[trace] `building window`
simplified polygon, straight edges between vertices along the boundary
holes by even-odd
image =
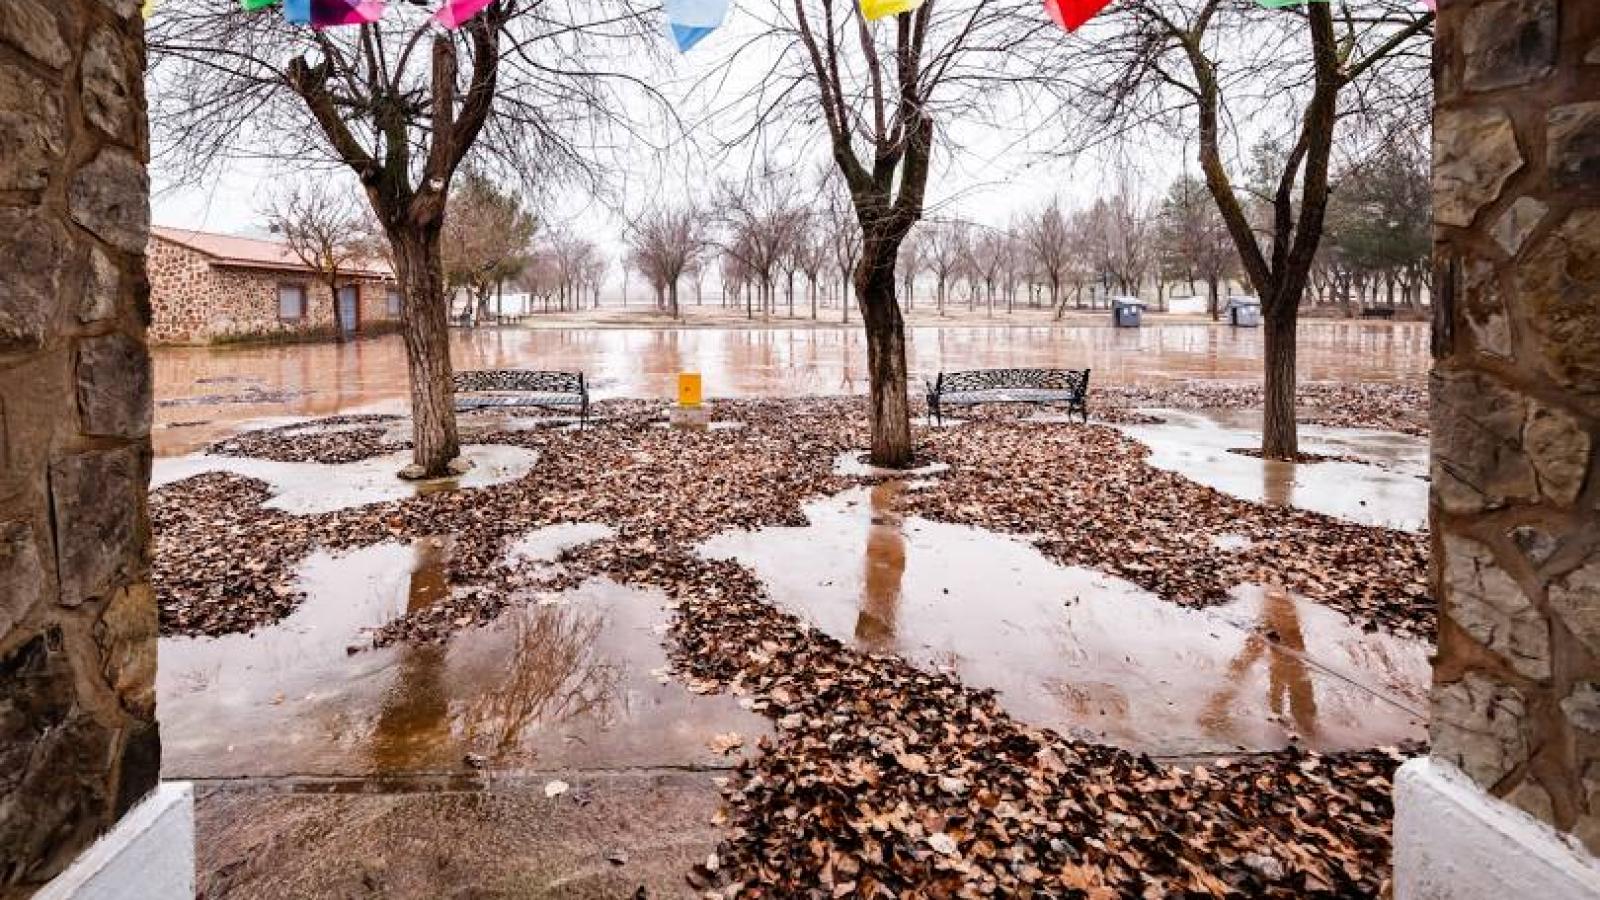
[[[396,288],[390,288],[387,290],[386,301],[387,314],[392,318],[400,318],[402,309],[402,301],[401,294]]]
[[[278,311],[280,322],[301,322],[306,318],[307,310],[307,290],[304,284],[279,284],[278,289]]]

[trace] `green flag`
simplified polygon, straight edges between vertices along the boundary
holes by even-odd
[[[269,7],[276,4],[280,0],[242,0],[243,9],[247,11],[258,11]]]

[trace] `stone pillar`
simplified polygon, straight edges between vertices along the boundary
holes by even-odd
[[[1436,54],[1434,205],[1436,245],[1432,483],[1433,587],[1441,606],[1431,725],[1433,760],[1449,763],[1485,793],[1530,816],[1595,852],[1600,850],[1600,485],[1595,452],[1600,423],[1600,4],[1592,0],[1440,0]],[[1415,835],[1407,834],[1407,789],[1402,783],[1396,839],[1397,879],[1406,883]]]
[[[144,254],[149,222],[143,32],[139,0],[0,0],[0,898],[23,897],[56,874],[157,783],[160,748],[153,710],[157,615],[149,580],[146,492],[150,462],[151,372],[144,341],[147,313]]]

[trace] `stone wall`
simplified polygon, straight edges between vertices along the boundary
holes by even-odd
[[[278,333],[294,333],[318,330],[331,331],[334,321],[331,294],[327,286],[305,272],[264,270],[213,266],[209,257],[186,246],[155,235],[150,242],[149,272],[152,319],[149,332],[152,343],[205,343],[233,336],[269,337]],[[359,330],[372,330],[399,320],[387,309],[387,284],[368,280],[356,282],[360,295]],[[278,285],[285,283],[303,284],[308,290],[308,316],[298,323],[286,323],[279,320]]]
[[[1595,449],[1600,433],[1600,3],[1588,0],[1441,0],[1435,62],[1438,87],[1435,146],[1436,292],[1432,511],[1436,594],[1442,604],[1433,707],[1433,753],[1457,765],[1481,786],[1600,851],[1600,482]]]
[[[76,853],[156,784],[161,751],[153,712],[157,617],[149,582],[146,488],[150,464],[151,372],[144,341],[147,311],[144,253],[148,230],[147,137],[143,96],[144,45],[138,0],[3,0],[0,4],[0,273],[0,897],[23,896],[64,867]]]

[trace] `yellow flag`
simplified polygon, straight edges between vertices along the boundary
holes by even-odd
[[[886,17],[914,11],[923,4],[926,0],[860,0],[861,11],[868,20],[878,20]]]
[[[160,0],[144,0],[142,11],[143,18],[147,20],[152,16]]]

